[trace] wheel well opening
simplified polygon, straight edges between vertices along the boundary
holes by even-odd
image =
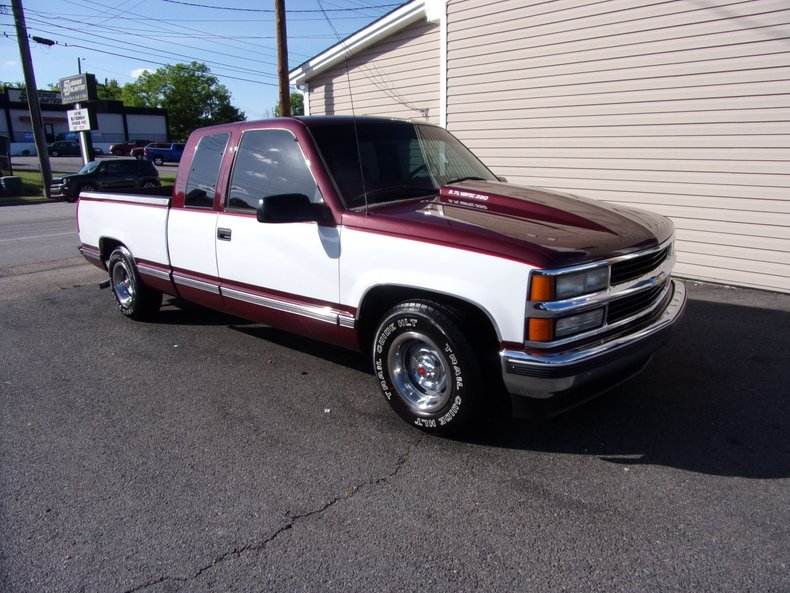
[[[104,238],[99,241],[100,256],[102,261],[106,263],[109,259],[112,252],[118,247],[124,244],[115,239]]]
[[[458,312],[465,332],[480,356],[488,359],[489,353],[493,353],[497,359],[499,340],[491,319],[477,306],[461,299],[448,295],[406,287],[388,286],[374,288],[365,297],[358,316],[358,330],[361,350],[368,354],[375,333],[381,320],[388,310],[399,303],[412,300],[428,300],[451,307]]]

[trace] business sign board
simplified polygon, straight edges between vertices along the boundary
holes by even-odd
[[[55,91],[47,91],[39,90],[37,93],[40,104],[47,105],[62,104],[60,93]],[[27,103],[27,89],[7,88],[7,95],[9,102]]]
[[[89,131],[97,126],[93,126],[88,108],[80,108],[82,109],[70,110],[67,111],[69,130],[73,132],[80,131]]]
[[[70,104],[97,100],[97,90],[95,76],[91,74],[81,74],[60,79],[59,83],[61,91],[61,96],[63,104]]]

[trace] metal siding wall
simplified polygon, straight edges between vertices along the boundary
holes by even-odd
[[[310,114],[315,115],[336,115],[352,113],[351,98],[356,115],[381,116],[426,121],[438,123],[440,118],[439,107],[439,25],[423,23],[410,26],[348,60],[348,74],[345,64],[340,64],[310,80]],[[353,96],[349,97],[349,78]]]
[[[608,201],[632,205],[670,216],[678,228],[679,274],[705,280],[790,292],[790,5],[787,0],[719,1],[702,4],[688,0],[656,3],[644,0],[525,2],[520,0],[492,3],[481,0],[452,0],[448,5],[448,127],[498,173],[517,183],[550,187]]]

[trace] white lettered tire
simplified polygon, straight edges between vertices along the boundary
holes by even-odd
[[[397,305],[386,314],[376,332],[373,343],[373,366],[380,388],[391,407],[401,418],[427,432],[448,435],[466,431],[478,420],[481,404],[481,370],[476,354],[464,332],[459,314],[453,308],[427,300],[415,300]]]
[[[156,315],[160,308],[162,299],[162,293],[147,287],[141,281],[131,253],[124,246],[119,246],[111,253],[107,266],[110,278],[111,288],[118,307],[122,314],[132,319],[140,321],[150,319]]]

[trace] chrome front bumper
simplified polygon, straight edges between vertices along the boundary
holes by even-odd
[[[586,398],[611,388],[642,370],[656,350],[666,343],[685,309],[686,301],[685,285],[672,279],[672,297],[663,311],[653,322],[637,331],[625,334],[610,340],[561,351],[543,353],[532,351],[504,350],[500,352],[503,380],[514,401],[514,413],[517,406],[516,399],[549,400],[575,391]]]

